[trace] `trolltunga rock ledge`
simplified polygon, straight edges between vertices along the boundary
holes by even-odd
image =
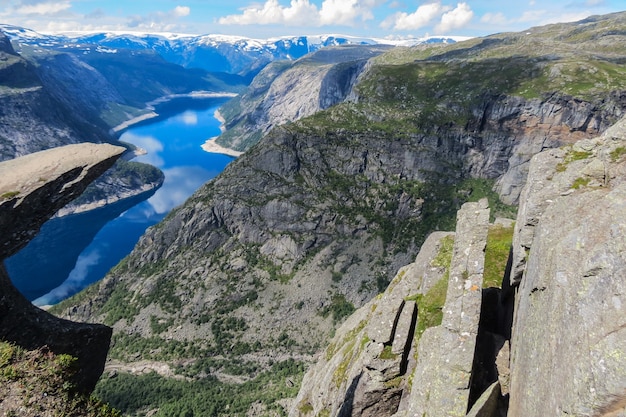
[[[14,254],[26,245],[38,232],[43,224],[62,207],[81,193],[94,180],[111,166],[123,152],[124,148],[106,144],[93,144],[85,143],[51,149],[0,163],[0,262]],[[57,318],[34,306],[14,288],[4,267],[0,264],[0,340],[10,342],[30,350],[45,346],[57,354],[69,354],[78,358],[78,372],[74,379],[79,389],[88,392],[92,390],[103,370],[111,336],[111,329],[102,325],[77,323]]]

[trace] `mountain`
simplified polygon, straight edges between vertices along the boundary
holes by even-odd
[[[9,35],[13,41],[22,45],[53,50],[72,51],[79,54],[115,54],[124,51],[150,51],[154,52],[169,62],[188,68],[199,68],[211,72],[221,72],[249,77],[254,75],[270,62],[282,60],[295,60],[307,54],[329,46],[348,45],[372,45],[379,44],[407,46],[422,43],[451,43],[463,38],[453,37],[432,37],[399,41],[363,38],[340,35],[294,36],[265,39],[255,39],[239,36],[130,33],[101,32],[97,33],[41,34],[28,29],[9,25],[0,25],[0,29]]]
[[[358,100],[358,93],[352,89],[359,78],[368,68],[367,63],[371,58],[391,49],[390,45],[378,44],[376,45],[347,45],[328,47],[309,54],[295,61],[278,61],[270,63],[254,78],[252,82],[243,92],[220,108],[219,112],[224,121],[224,132],[215,140],[219,145],[239,151],[244,151],[253,145],[275,126],[295,121],[342,102]],[[419,42],[407,43],[415,48],[427,49],[454,43],[452,39],[433,38]]]
[[[54,95],[50,94],[39,77],[35,66],[16,53],[7,37],[0,33],[0,103],[2,110],[0,114],[0,161],[6,159],[55,146],[81,142],[86,140],[97,141],[105,141],[110,140],[106,132],[91,124],[62,106]]]
[[[369,59],[391,49],[391,46],[380,46],[347,45],[335,47],[329,47],[309,54],[295,61],[282,61],[269,63],[254,79],[250,86],[243,92],[220,108],[219,112],[224,121],[225,132],[215,140],[221,145],[244,152],[275,126],[294,121],[328,108],[345,100],[365,67]]]
[[[514,217],[515,205],[524,203],[522,195],[532,156],[550,148],[562,148],[599,135],[623,117],[626,107],[625,39],[626,13],[619,13],[568,24],[549,25],[517,33],[505,33],[453,44],[396,48],[368,59],[353,82],[345,83],[339,103],[296,121],[275,127],[216,178],[204,186],[160,224],[148,230],[133,251],[99,283],[54,308],[55,313],[82,320],[104,322],[114,327],[110,367],[113,377],[104,379],[97,390],[130,414],[158,407],[161,413],[215,415],[226,410],[233,415],[258,415],[288,410],[306,364],[329,351],[328,342],[338,326],[359,307],[373,308],[401,266],[411,263],[432,230],[454,231],[457,211],[464,203],[488,197],[491,215]],[[324,373],[342,376],[335,381],[344,399],[359,383],[353,379],[343,386],[350,361],[339,360]],[[301,414],[331,415],[314,401],[302,404]],[[485,226],[486,201],[469,206]],[[445,384],[448,373],[441,374],[446,391],[419,391],[432,399],[458,385]],[[355,338],[361,330],[357,324],[345,351],[365,345]],[[547,326],[536,319],[527,331],[540,335]],[[316,69],[316,65],[297,65],[303,77]],[[394,321],[381,321],[388,332],[395,328]],[[466,317],[478,322],[478,312],[468,312]],[[279,103],[288,89],[277,89]],[[159,373],[133,375],[135,369]],[[542,293],[543,283],[528,291]],[[321,86],[311,84],[313,97]],[[584,388],[580,385],[567,385],[573,391]],[[442,340],[432,335],[430,346]],[[545,372],[550,372],[550,359],[546,359]],[[581,184],[590,185],[581,173]],[[536,221],[524,217],[524,224]]]

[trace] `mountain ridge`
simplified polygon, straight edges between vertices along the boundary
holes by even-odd
[[[297,59],[311,52],[330,46],[349,44],[373,45],[377,44],[400,45],[411,45],[423,43],[448,43],[465,38],[452,36],[430,37],[399,41],[329,34],[325,35],[297,36],[288,36],[259,39],[237,36],[210,34],[202,35],[145,33],[114,33],[108,32],[64,34],[59,33],[47,35],[23,28],[0,24],[0,29],[10,34],[14,41],[28,45],[39,45],[48,49],[71,48],[87,52],[93,47],[103,53],[116,53],[119,49],[155,51],[168,61],[188,68],[196,67],[211,71],[227,72],[244,76],[254,75],[268,63],[276,60]]]

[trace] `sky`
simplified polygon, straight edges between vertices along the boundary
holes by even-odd
[[[467,0],[463,1],[437,0],[420,1],[394,0],[232,0],[223,1],[203,0],[0,0],[0,23],[16,25],[42,32],[97,31],[166,32],[172,33],[237,35],[261,39],[280,36],[330,34],[339,34],[375,38],[401,39],[440,35],[479,36],[508,31],[521,31],[531,27],[552,23],[580,20],[588,16],[626,10],[626,0]]]

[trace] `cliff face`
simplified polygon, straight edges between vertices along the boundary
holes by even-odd
[[[216,139],[219,144],[236,150],[243,151],[249,148],[274,127],[288,122],[292,122],[313,114],[345,100],[363,69],[368,59],[378,55],[391,48],[384,46],[347,46],[331,47],[310,54],[294,62],[281,61],[270,64],[261,71],[245,92],[222,107],[219,111],[225,120],[225,132]]]
[[[64,110],[63,106],[50,95],[43,86],[33,66],[15,52],[7,38],[4,34],[0,33],[0,40],[3,46],[0,50],[0,125],[0,161],[52,147],[81,142],[85,140],[85,132],[80,131],[80,124],[77,119]],[[89,139],[101,141],[106,137],[105,132],[92,131]]]
[[[533,154],[599,135],[623,115],[626,104],[620,60],[626,53],[614,41],[623,40],[623,14],[575,24],[536,28],[524,34],[505,34],[435,49],[395,49],[369,60],[345,101],[299,121],[276,128],[141,239],[133,252],[101,282],[54,310],[68,317],[105,321],[116,328],[113,356],[122,362],[148,361],[146,366],[170,376],[174,367],[189,376],[217,375],[227,382],[238,376],[229,374],[228,363],[245,363],[266,370],[272,361],[288,358],[307,361],[324,346],[334,327],[353,311],[383,291],[399,267],[408,263],[431,230],[453,230],[456,212],[463,203],[489,195],[492,213],[511,212],[490,192],[493,182],[505,202],[517,202]],[[315,391],[297,412],[341,410],[345,402],[355,406],[358,391],[361,411],[384,399],[390,410],[438,410],[431,415],[461,414],[470,404],[506,405],[499,392],[508,384],[489,385],[498,379],[494,357],[511,337],[511,291],[484,291],[481,316],[492,318],[477,324],[476,309],[462,315],[455,306],[444,307],[445,289],[418,283],[416,289],[394,297],[384,340],[367,335],[352,338],[343,332],[347,347],[327,353],[332,367],[322,372],[337,386],[330,399]],[[476,305],[481,261],[457,254],[459,268],[449,270],[460,283],[451,299]],[[468,208],[482,226],[473,245],[484,241],[485,206]],[[423,360],[438,355],[437,345],[445,346],[457,356],[446,362]],[[474,344],[483,355],[475,361],[486,364],[477,373],[467,361]],[[421,334],[420,352],[411,364],[411,333]],[[426,299],[433,316],[420,325],[420,299]],[[437,387],[465,387],[454,400]],[[420,390],[406,390],[412,383],[408,376],[420,374]],[[352,358],[365,364],[347,377]],[[377,397],[378,382],[396,389]],[[585,67],[585,82],[572,83]],[[467,331],[464,318],[479,327]],[[450,366],[459,373],[446,380]],[[405,301],[417,301],[417,320],[414,307]],[[515,261],[515,271],[524,266]],[[442,308],[444,317],[435,317]]]
[[[125,149],[108,145],[80,144],[48,150],[0,163],[0,254],[0,259],[4,260],[26,245],[44,223],[61,207],[81,193],[88,184],[109,168]],[[87,392],[92,390],[103,369],[111,335],[111,329],[105,326],[69,322],[55,317],[35,307],[15,289],[2,265],[0,269],[0,339],[31,350],[46,346],[55,354],[68,354],[77,357],[78,371],[73,379],[79,390]]]
[[[621,271],[626,261],[624,219],[626,172],[626,118],[595,139],[579,141],[572,146],[542,152],[531,159],[528,183],[524,188],[514,233],[512,249],[501,289],[485,288],[483,277],[493,262],[485,207],[467,204],[459,212],[453,250],[449,258],[443,257],[445,236],[434,234],[426,241],[414,263],[400,270],[384,294],[360,309],[345,322],[313,368],[306,375],[290,415],[455,416],[543,416],[547,415],[612,416],[624,415],[626,338],[624,281]],[[447,284],[446,296],[437,300],[433,278]],[[437,322],[430,321],[433,308],[440,310]],[[443,269],[435,259],[446,259]]]
[[[624,280],[623,269],[626,265],[625,219],[626,175],[626,121],[622,120],[598,138],[578,142],[571,147],[545,152],[533,158],[527,187],[520,207],[513,249],[512,285],[517,285],[511,356],[511,394],[510,416],[537,416],[550,414],[593,415],[625,415],[624,400],[626,396],[626,332]],[[549,383],[541,376],[548,368],[550,373]]]

